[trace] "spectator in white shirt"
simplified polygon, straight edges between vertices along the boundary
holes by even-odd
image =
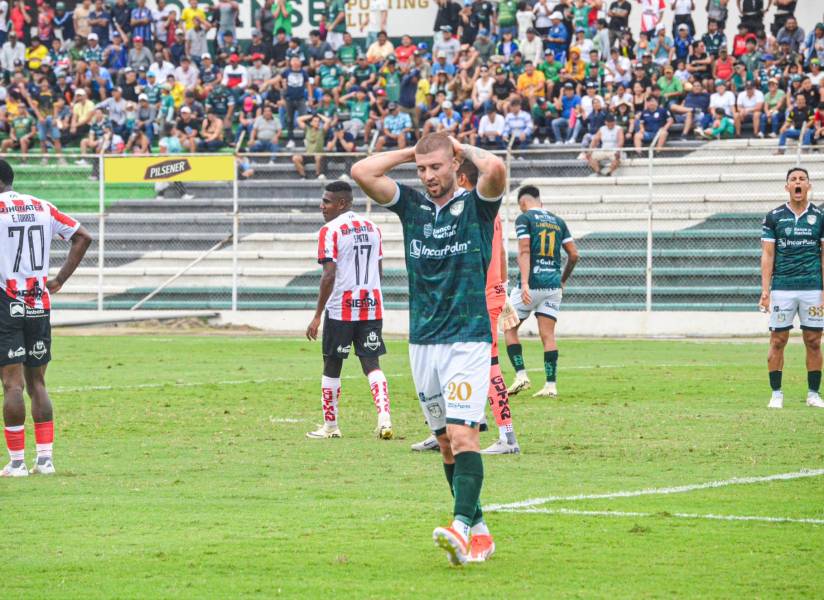
[[[18,59],[22,64],[25,60],[25,47],[22,43],[18,41],[16,32],[12,28],[8,34],[8,40],[4,43],[0,52],[0,63],[4,72],[9,76],[14,70],[14,64]]]
[[[155,73],[158,81],[166,81],[169,74],[174,75],[175,69],[174,65],[170,62],[165,60],[160,52],[155,53],[155,60],[149,67],[148,71],[151,71]]]
[[[477,135],[470,137],[472,145],[479,145],[483,147],[503,148],[505,144],[503,140],[503,135],[505,123],[504,117],[497,112],[495,103],[491,101],[487,101],[484,105],[484,113],[479,122]]]
[[[453,35],[452,26],[446,25],[441,28],[441,39],[435,42],[432,49],[434,57],[436,56],[441,52],[445,52],[446,54],[447,63],[454,64],[460,52],[460,42]]]
[[[186,90],[193,90],[198,84],[199,71],[196,66],[192,65],[190,57],[186,55],[181,57],[181,64],[174,70],[175,79],[183,84]]]
[[[751,119],[753,127],[753,131],[760,133],[760,118],[763,111],[764,103],[764,95],[760,90],[756,89],[754,81],[747,81],[745,85],[745,90],[738,94],[735,116],[735,121],[736,137],[740,136],[742,124]],[[762,133],[759,137],[763,137]]]
[[[725,81],[720,79],[715,81],[715,87],[716,91],[710,96],[710,109],[708,113],[710,123],[712,120],[712,116],[715,112],[716,107],[724,109],[726,115],[730,117],[734,117],[735,111],[736,98],[734,94],[727,89],[727,85]]]
[[[488,65],[482,65],[479,69],[480,75],[473,86],[472,97],[473,106],[476,110],[480,108],[492,97],[492,90],[495,79],[491,76]]]
[[[631,82],[632,76],[631,61],[626,57],[621,55],[616,47],[610,51],[610,59],[605,66],[606,70],[612,74],[616,83],[622,83],[627,86]]]
[[[530,61],[534,64],[539,64],[542,62],[543,54],[543,42],[540,37],[537,36],[537,32],[535,28],[530,27],[526,32],[526,35],[524,39],[519,41],[520,50],[523,57],[524,62]]]

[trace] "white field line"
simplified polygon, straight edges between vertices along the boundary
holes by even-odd
[[[60,386],[48,390],[53,393],[61,393],[107,391],[149,389],[163,388],[168,386],[183,388],[207,386],[211,385],[224,386],[286,382],[314,382],[320,379],[319,375],[315,377],[278,377],[246,379],[188,382],[157,382],[136,384],[116,385]],[[690,363],[688,364],[646,364],[641,366],[645,368],[683,368],[706,367],[722,367],[726,365],[715,363]],[[608,365],[575,365],[564,367],[563,370],[621,369],[626,368],[626,364]],[[410,372],[385,375],[390,378],[405,377],[411,377]],[[343,375],[340,379],[364,379],[364,375]],[[528,369],[529,372],[544,372],[543,368]]]
[[[699,490],[720,488],[729,486],[789,480],[813,477],[824,475],[824,469],[817,469],[755,477],[737,477],[724,480],[672,487],[650,488],[640,490],[595,494],[583,494],[568,496],[553,496],[541,498],[535,498],[513,503],[484,506],[484,511],[488,512],[528,508],[553,502],[606,499],[626,498],[650,495],[665,495],[690,492]]]
[[[750,521],[776,523],[795,523],[824,525],[824,519],[757,516],[727,515],[683,513],[659,513],[615,511],[601,511],[565,509],[527,508],[525,509],[499,509],[499,512],[516,513],[532,513],[556,515],[595,516],[644,518],[653,517],[672,517],[690,519],[701,519],[727,521]]]
[[[305,422],[307,419],[284,418],[280,418],[270,417],[269,419],[270,423],[277,424],[289,424]]]

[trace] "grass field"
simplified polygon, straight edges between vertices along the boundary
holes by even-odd
[[[639,598],[643,597],[808,598],[824,596],[824,525],[807,522],[730,521],[682,517],[678,514],[824,519],[824,476],[609,499],[560,500],[534,507],[568,514],[493,512],[487,515],[499,549],[488,563],[452,569],[430,540],[433,527],[448,522],[451,505],[437,454],[413,455],[408,446],[426,434],[409,374],[405,343],[392,341],[383,364],[390,381],[397,441],[373,440],[374,412],[367,385],[353,360],[346,363],[341,422],[343,440],[307,441],[303,434],[319,421],[319,344],[250,335],[224,336],[143,335],[80,337],[57,334],[49,380],[56,408],[56,477],[0,480],[5,571],[2,598],[239,598],[248,596],[318,598]],[[796,472],[824,467],[824,412],[804,407],[805,379],[802,348],[795,342],[788,348],[784,411],[768,411],[764,343],[707,343],[676,341],[562,341],[558,401],[513,398],[513,415],[524,454],[486,458],[485,503],[513,503],[536,497],[600,494]],[[541,369],[538,342],[525,342],[527,367]],[[33,436],[29,427],[27,462],[33,458]],[[649,514],[605,516],[600,511]]]

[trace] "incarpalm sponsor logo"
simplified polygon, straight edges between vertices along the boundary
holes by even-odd
[[[409,253],[411,258],[425,258],[440,259],[467,253],[469,249],[469,242],[457,242],[438,248],[427,247],[421,240],[412,239],[410,243]]]
[[[188,159],[182,159],[168,160],[150,166],[145,170],[144,179],[150,181],[160,179],[164,179],[190,171],[192,168]]]

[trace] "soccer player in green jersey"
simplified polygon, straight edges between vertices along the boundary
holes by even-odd
[[[445,550],[452,564],[486,560],[494,551],[494,543],[484,520],[479,499],[484,475],[480,449],[479,428],[487,401],[492,335],[486,303],[486,276],[491,257],[494,223],[505,189],[506,171],[503,161],[489,152],[456,141],[444,133],[425,135],[415,147],[372,155],[354,165],[350,174],[367,195],[401,217],[409,283],[410,361],[416,390],[425,416],[440,445],[446,477],[454,496],[454,519],[449,527],[437,527],[432,534],[437,545]],[[396,182],[386,175],[396,166],[414,162],[426,194]],[[476,187],[471,193],[457,186],[456,173],[463,159],[474,163],[480,174]]]
[[[763,221],[761,238],[762,244],[761,269],[762,289],[759,304],[761,312],[770,312],[770,348],[768,356],[769,379],[772,393],[768,408],[783,409],[783,394],[781,388],[784,352],[795,316],[798,315],[806,352],[808,390],[806,404],[811,407],[824,408],[824,402],[819,395],[822,365],[821,338],[824,327],[824,295],[822,291],[822,254],[824,250],[824,213],[807,199],[811,186],[808,171],[797,166],[788,171],[785,188],[789,195],[789,201],[768,213]]]
[[[533,397],[557,397],[557,371],[558,353],[555,330],[561,303],[563,286],[571,275],[579,257],[577,247],[563,219],[542,208],[538,189],[533,186],[523,186],[518,193],[518,203],[522,214],[517,217],[515,225],[518,242],[518,284],[510,291],[510,300],[521,322],[528,318],[531,313],[535,313],[544,350],[545,385]],[[526,372],[522,348],[518,336],[519,325],[505,332],[508,356],[516,372],[515,380],[508,390],[510,396],[529,389],[531,384]],[[561,272],[561,249],[567,254],[567,263]]]

